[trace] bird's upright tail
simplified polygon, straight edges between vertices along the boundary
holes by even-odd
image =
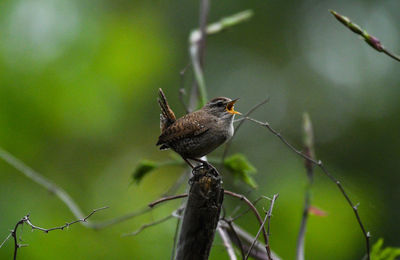
[[[159,88],[159,95],[158,102],[161,109],[160,120],[160,125],[161,131],[162,131],[168,127],[176,121],[176,118],[174,113],[168,104],[166,97],[161,88]]]

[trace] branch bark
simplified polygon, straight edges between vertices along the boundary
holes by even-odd
[[[187,203],[184,214],[180,233],[178,241],[176,256],[175,260],[198,260],[204,260],[208,258],[213,241],[218,222],[223,200],[224,192],[221,179],[218,173],[213,168],[207,169],[202,167],[194,170]]]

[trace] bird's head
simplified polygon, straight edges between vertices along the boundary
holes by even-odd
[[[234,110],[234,104],[239,100],[238,98],[233,100],[229,98],[225,97],[218,97],[209,101],[203,108],[203,109],[219,118],[230,118],[234,116],[236,114],[242,114],[239,112]]]

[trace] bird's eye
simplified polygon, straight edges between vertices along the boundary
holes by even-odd
[[[219,101],[216,105],[219,107],[223,107],[224,105],[225,104],[221,101]]]

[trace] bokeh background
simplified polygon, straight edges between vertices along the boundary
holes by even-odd
[[[94,208],[107,206],[111,208],[92,216],[92,220],[106,220],[141,208],[156,199],[174,183],[182,171],[180,167],[167,167],[156,171],[145,177],[140,185],[130,185],[132,171],[141,159],[164,161],[170,159],[170,152],[159,152],[154,145],[159,133],[159,109],[156,102],[157,88],[162,87],[177,115],[185,112],[177,97],[181,81],[179,73],[188,63],[188,34],[198,23],[198,1],[154,1],[2,0],[0,7],[0,145],[30,166],[65,189],[88,214]],[[301,146],[301,128],[302,112],[309,111],[314,125],[317,156],[344,185],[354,202],[360,202],[359,210],[365,225],[372,234],[372,242],[383,236],[386,245],[400,246],[399,172],[400,122],[400,64],[375,51],[335,20],[327,10],[332,9],[350,17],[380,39],[388,49],[400,52],[399,0],[379,1],[246,1],[233,0],[229,1],[212,1],[209,21],[215,21],[225,16],[247,9],[254,9],[255,15],[250,21],[207,39],[205,74],[209,96],[241,97],[235,109],[244,112],[265,97],[270,97],[270,102],[253,115],[260,120],[267,120],[297,147]],[[307,180],[302,160],[294,154],[275,137],[257,125],[246,123],[237,136],[230,152],[243,152],[259,171],[254,177],[260,187],[254,191],[224,171],[225,187],[254,199],[261,195],[279,194],[271,224],[271,247],[285,259],[293,259]],[[22,242],[30,245],[19,250],[19,259],[169,259],[176,223],[172,220],[146,230],[134,237],[122,237],[121,234],[133,231],[142,225],[167,215],[179,205],[180,201],[173,201],[157,208],[148,214],[99,231],[76,225],[65,231],[56,231],[46,234],[25,227],[21,233]],[[306,239],[306,256],[310,259],[359,259],[365,254],[364,239],[351,210],[337,188],[317,169],[313,191],[313,204],[327,212],[327,217],[310,216]],[[53,227],[75,219],[63,203],[1,160],[0,165],[0,238],[6,237],[9,231],[22,216],[30,212],[32,222],[42,227]],[[211,255],[211,259],[228,259],[221,241],[217,235]],[[254,235],[258,225],[250,213],[237,222]],[[11,259],[14,244],[9,240],[0,251],[0,259]],[[240,202],[227,198],[225,202],[228,214]],[[184,88],[189,89],[193,80],[190,70],[183,79]],[[268,207],[268,201],[259,202],[259,208]],[[220,148],[212,156],[217,157],[222,153]]]

